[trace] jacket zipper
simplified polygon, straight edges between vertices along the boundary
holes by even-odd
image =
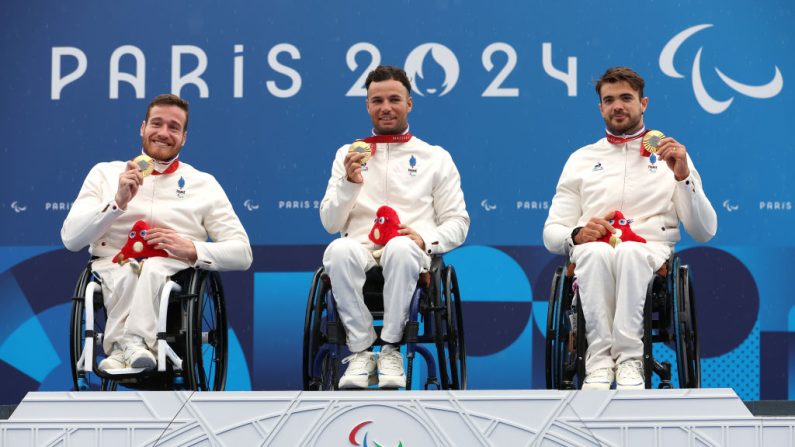
[[[385,182],[385,205],[390,205],[389,194],[389,178],[388,180],[389,174],[390,154],[391,144],[386,143],[386,151],[387,157],[386,164],[386,168],[384,176]]]
[[[623,208],[625,196],[626,187],[627,173],[627,164],[628,160],[627,153],[628,143],[625,143],[623,149],[625,161],[624,168],[624,173],[622,181],[622,189],[621,200],[619,209],[623,212],[624,206]]]

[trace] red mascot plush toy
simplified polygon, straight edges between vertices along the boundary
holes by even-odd
[[[605,234],[599,241],[607,243],[614,247],[622,242],[633,241],[642,243],[646,243],[645,239],[635,233],[630,227],[630,221],[625,218],[622,212],[618,211],[614,211],[614,217],[608,221],[616,230],[613,234]]]
[[[369,239],[376,244],[380,245],[384,245],[393,238],[400,235],[398,232],[400,224],[400,220],[395,210],[388,206],[382,206],[377,210],[375,222],[369,234]]]
[[[128,235],[128,240],[119,253],[113,258],[113,262],[123,265],[128,262],[133,262],[137,259],[160,256],[161,257],[168,257],[168,253],[161,249],[155,249],[144,239],[150,228],[148,224],[142,220],[138,220],[133,226]]]
[[[400,220],[395,210],[388,206],[381,206],[377,211],[374,224],[369,234],[369,239],[374,243],[383,247],[390,240],[396,236],[400,236],[399,232]],[[379,262],[383,249],[373,251],[373,257]]]

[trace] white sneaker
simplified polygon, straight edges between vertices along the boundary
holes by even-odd
[[[374,353],[371,351],[363,351],[350,355],[342,360],[342,364],[348,364],[345,374],[340,379],[339,384],[339,388],[366,388],[370,385],[374,385],[377,381],[376,376],[376,363],[374,359]]]
[[[98,369],[102,371],[121,369],[127,368],[128,367],[125,359],[124,352],[121,348],[118,343],[114,343],[113,348],[111,354],[101,361],[98,366]]]
[[[624,362],[623,362],[617,366],[617,374],[616,378],[617,384],[617,389],[622,390],[645,389],[644,369],[642,360],[629,360]]]
[[[379,354],[377,362],[378,372],[378,378],[379,388],[405,388],[406,384],[406,379],[404,371],[404,363],[403,358],[399,350],[395,349],[384,353],[383,351]]]
[[[142,368],[145,370],[153,369],[156,365],[156,360],[154,355],[149,350],[140,336],[127,336],[125,342],[124,356],[130,368]]]
[[[600,368],[587,375],[583,383],[582,390],[609,390],[615,378],[614,372],[612,368]]]

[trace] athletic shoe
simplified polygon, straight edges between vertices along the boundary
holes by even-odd
[[[404,371],[404,365],[403,358],[399,350],[395,349],[384,353],[383,351],[379,354],[377,363],[379,388],[405,388],[406,384],[406,379]]]
[[[340,379],[339,384],[339,388],[366,388],[370,385],[374,385],[377,381],[376,376],[376,363],[374,359],[374,353],[371,351],[362,351],[351,355],[343,359],[342,364],[349,364],[344,374]]]
[[[101,361],[98,366],[98,369],[102,371],[121,369],[127,368],[128,367],[125,359],[124,352],[117,343],[113,343],[113,348],[111,354]]]
[[[616,379],[617,383],[617,389],[621,390],[644,389],[645,387],[643,362],[640,360],[630,360],[623,362],[617,366],[617,375]]]
[[[155,356],[149,350],[140,336],[127,336],[124,351],[124,355],[127,362],[131,368],[142,368],[146,370],[154,369],[156,362]]]
[[[594,371],[586,376],[581,390],[609,390],[614,380],[615,375],[612,368],[602,368]]]

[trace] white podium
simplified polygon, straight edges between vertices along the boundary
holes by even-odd
[[[30,392],[7,421],[0,421],[0,445],[7,446],[313,446],[380,446],[385,447],[452,446],[795,446],[795,417],[754,417],[731,389],[700,389],[696,390],[580,391],[522,390],[504,391],[219,392]]]

